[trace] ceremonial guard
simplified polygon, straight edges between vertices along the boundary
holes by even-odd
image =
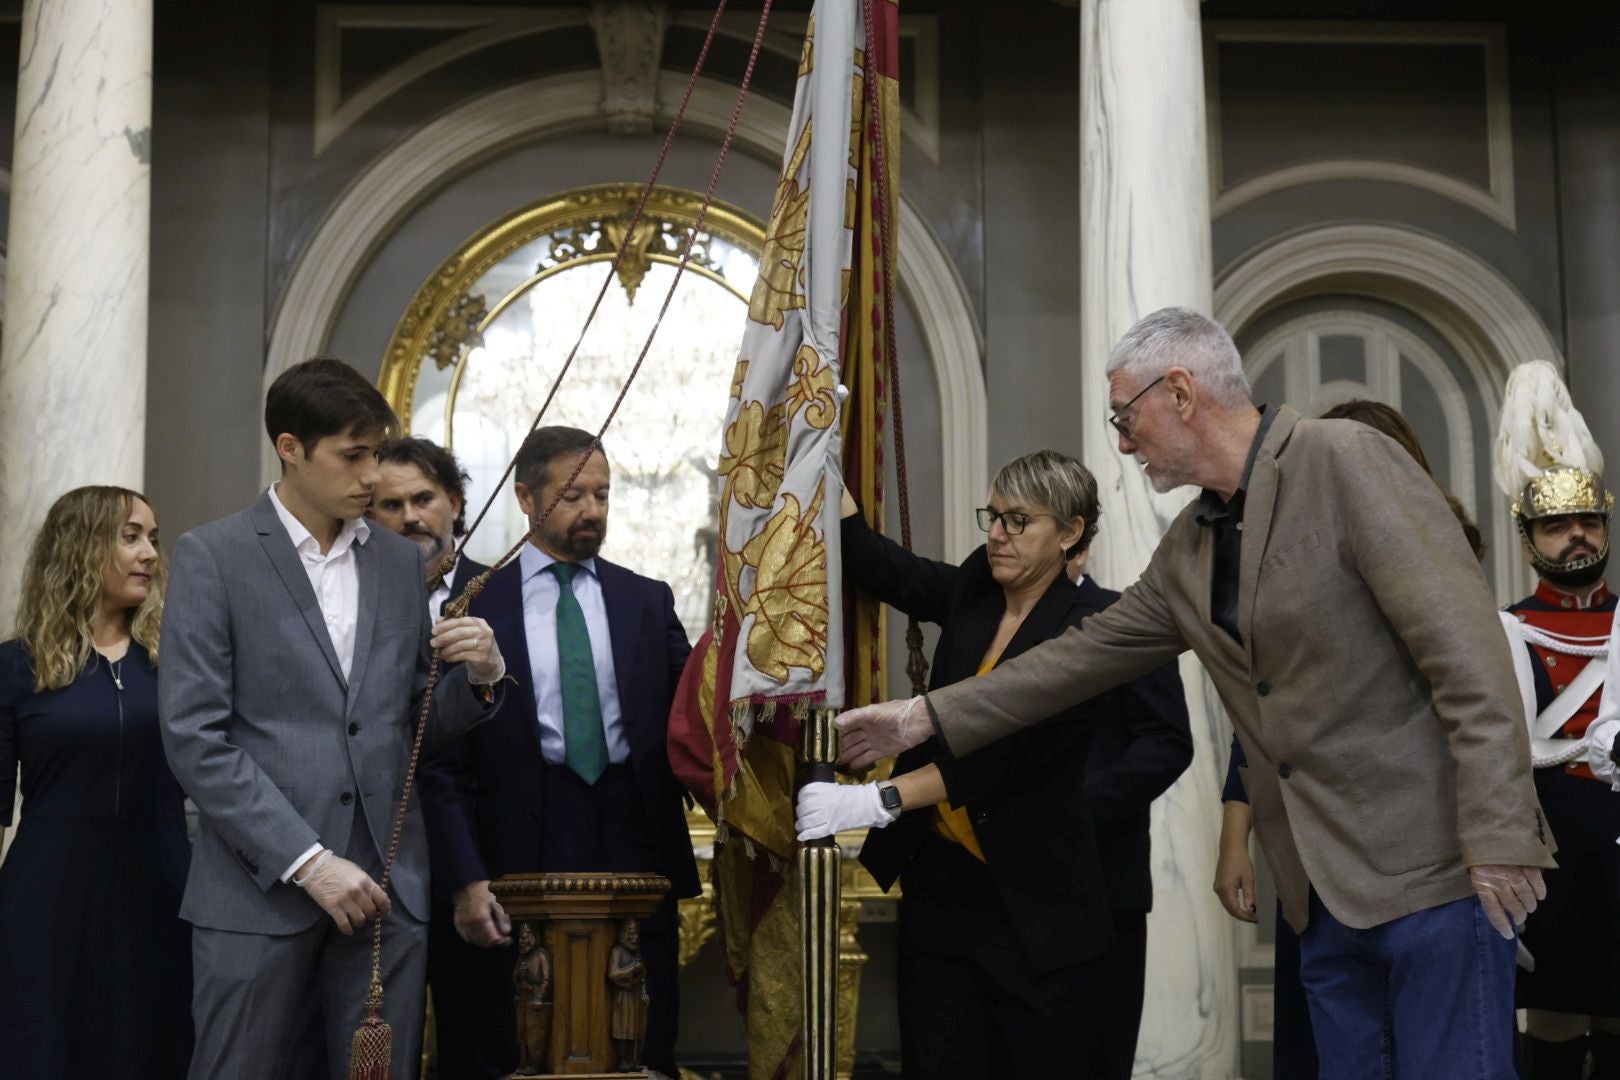
[[[1589,733],[1607,696],[1620,693],[1605,686],[1616,600],[1604,581],[1613,498],[1602,483],[1602,456],[1554,367],[1542,360],[1520,366],[1509,379],[1496,450],[1496,479],[1511,501],[1525,556],[1539,577],[1535,592],[1503,613],[1528,724],[1537,793],[1558,847],[1558,869],[1546,871],[1547,897],[1521,935],[1530,957],[1522,958],[1518,997],[1529,1018],[1522,1045],[1524,1077],[1581,1079],[1589,1052],[1597,1058],[1597,1075],[1610,1076],[1620,1069],[1620,908],[1620,797],[1588,765]]]

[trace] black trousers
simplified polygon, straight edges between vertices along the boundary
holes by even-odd
[[[1101,1004],[1100,1024],[1089,1074],[1091,1080],[1131,1080],[1143,1006],[1147,936],[1147,913],[1114,911],[1112,915],[1114,929],[1110,944],[1102,959],[1098,980],[1107,989]]]
[[[515,1053],[511,1024],[510,980],[515,958],[508,948],[480,948],[462,940],[453,927],[453,906],[449,898],[435,897],[428,936],[428,979],[434,1021],[437,1073],[441,1080],[493,1078],[510,1074]],[[492,1029],[490,1016],[504,1016],[505,1024]]]
[[[645,872],[658,868],[656,844],[629,764],[610,765],[595,785],[588,785],[566,766],[542,765],[542,804],[539,865],[527,869],[542,872]],[[435,1017],[440,1049],[440,1075],[446,1080],[495,1080],[509,1075],[517,1063],[512,991],[513,947],[478,949],[440,931],[443,992],[434,982]],[[640,921],[641,951],[647,969],[648,1021],[644,1064],[669,1076],[678,1075],[674,1059],[679,1013],[678,980],[678,925],[675,898],[667,898],[650,916]]]
[[[1534,972],[1518,971],[1518,1006],[1526,1008],[1611,1018],[1620,1016],[1620,847],[1614,840],[1620,833],[1620,798],[1604,783],[1569,773],[1561,766],[1533,770],[1537,793],[1548,824],[1558,843],[1557,867],[1543,871],[1547,894],[1523,929],[1522,940],[1536,960]]]
[[[903,1073],[907,1080],[970,1080],[1018,1076],[1060,1075],[1092,1059],[1102,1003],[1113,989],[1104,985],[1102,958],[1050,971],[1038,971],[1018,937],[988,868],[956,844],[931,836],[903,875],[898,962]]]

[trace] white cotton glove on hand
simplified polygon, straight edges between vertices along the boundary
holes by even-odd
[[[1522,927],[1529,914],[1536,909],[1538,901],[1546,898],[1546,888],[1539,868],[1501,865],[1481,865],[1469,867],[1469,874],[1487,917],[1500,935],[1508,940],[1515,940],[1517,928]]]
[[[804,842],[829,836],[848,829],[887,827],[900,815],[883,807],[877,783],[850,785],[828,782],[811,782],[802,787],[797,799],[795,825],[799,841]]]
[[[1586,730],[1587,750],[1587,763],[1598,779],[1611,783],[1611,790],[1620,791],[1620,770],[1612,756],[1617,736],[1620,732],[1620,717],[1614,716],[1601,717]]]

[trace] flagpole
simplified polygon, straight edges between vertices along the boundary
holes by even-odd
[[[841,852],[835,835],[799,845],[797,856],[800,899],[803,988],[803,1080],[835,1080],[837,1057],[837,1007]],[[812,708],[805,720],[798,777],[800,785],[814,781],[835,782],[834,764],[838,753],[834,719],[837,709]]]

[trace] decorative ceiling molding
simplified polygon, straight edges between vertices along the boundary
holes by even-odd
[[[316,9],[314,155],[318,156],[359,119],[407,85],[452,62],[502,42],[559,29],[589,25],[591,13],[586,7],[547,9],[484,6],[322,5]],[[345,31],[367,29],[439,29],[462,32],[413,56],[372,79],[346,97],[341,96],[342,38]]]
[[[313,154],[318,157],[361,118],[403,88],[446,65],[477,52],[517,38],[588,25],[594,30],[602,63],[602,103],[611,131],[642,132],[652,128],[649,95],[655,90],[665,28],[675,26],[706,32],[710,19],[698,11],[669,13],[662,2],[621,3],[616,0],[592,0],[590,6],[546,8],[334,4],[317,7],[314,82]],[[913,40],[913,107],[902,106],[902,131],[932,163],[939,163],[941,111],[938,16],[901,14],[900,38]],[[342,41],[345,30],[442,30],[458,33],[386,70],[345,97],[342,91]],[[767,29],[762,48],[797,63],[808,21],[803,13],[776,14]],[[716,33],[751,44],[758,18],[751,14],[725,14]]]
[[[1403,24],[1314,21],[1233,21],[1210,21],[1205,24],[1205,66],[1212,218],[1217,218],[1245,204],[1286,189],[1307,184],[1349,180],[1400,184],[1427,191],[1466,206],[1511,231],[1516,231],[1516,213],[1511,105],[1505,32],[1501,26],[1470,24]],[[1302,161],[1270,169],[1228,186],[1223,175],[1219,83],[1219,45],[1230,42],[1295,44],[1460,45],[1477,46],[1484,56],[1485,84],[1480,90],[1485,106],[1488,186],[1483,186],[1449,173],[1410,162],[1356,156]]]
[[[425,198],[492,156],[521,145],[580,131],[602,131],[599,76],[595,70],[548,76],[496,90],[466,102],[431,121],[374,159],[330,208],[298,259],[272,322],[263,380],[266,389],[283,370],[325,349],[344,301],[377,251]],[[946,559],[965,558],[982,540],[971,515],[988,485],[987,398],[982,369],[982,342],[971,315],[972,303],[948,255],[901,192],[900,205],[899,274],[901,294],[909,302],[939,388],[941,430],[941,523]],[[753,96],[743,109],[735,144],[763,160],[779,162],[789,122],[789,107],[762,96]],[[730,119],[736,92],[732,85],[705,77],[698,80],[687,112],[685,130],[718,140]],[[656,123],[667,124],[686,84],[684,76],[666,72],[660,74]],[[278,466],[267,444],[261,450],[261,474],[272,479]]]
[[[590,22],[595,33],[601,65],[603,108],[608,129],[617,134],[645,134],[653,131],[659,66],[667,21],[665,4],[661,2],[623,2],[619,0],[592,0]]]

